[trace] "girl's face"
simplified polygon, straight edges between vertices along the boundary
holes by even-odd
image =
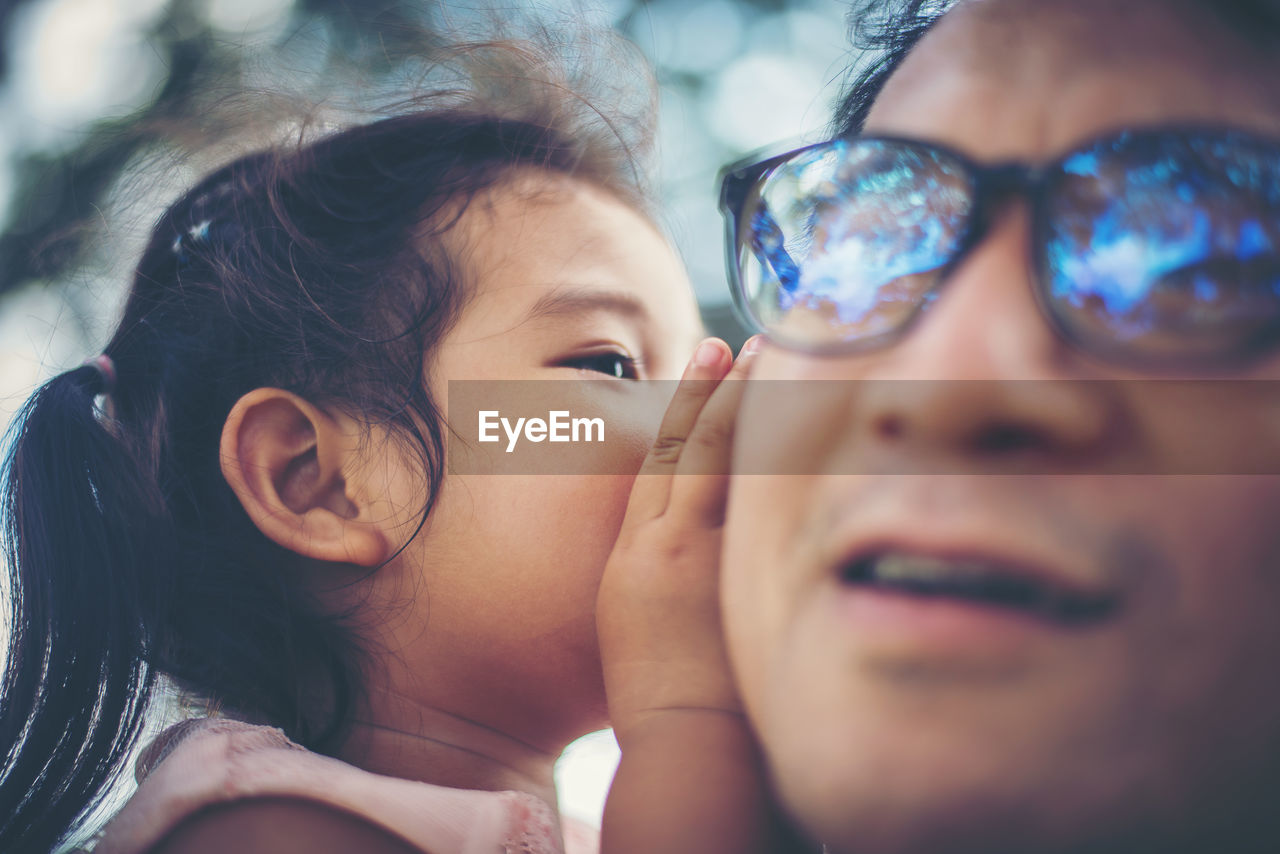
[[[677,379],[703,331],[687,276],[673,250],[650,222],[607,192],[574,178],[525,172],[476,199],[447,237],[469,288],[469,302],[429,364],[429,389],[457,435],[475,437],[475,425],[448,418],[449,382],[463,380],[556,381],[560,403],[572,411],[578,387],[612,432],[608,446],[560,445],[556,452],[609,455],[597,467],[615,474],[473,474],[452,458],[426,526],[396,559],[373,576],[375,606],[387,605],[379,640],[391,650],[391,685],[409,700],[481,722],[551,751],[607,721],[595,630],[595,599],[600,577],[620,526],[632,479],[644,456],[664,409],[647,379]],[[424,497],[418,466],[388,466],[387,512],[403,524],[403,542],[415,528]],[[449,454],[459,456],[460,447],[451,440]]]

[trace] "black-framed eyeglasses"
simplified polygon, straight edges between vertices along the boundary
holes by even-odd
[[[949,274],[983,238],[993,218],[1011,194],[1029,201],[1036,299],[1051,324],[1078,347],[1108,360],[1141,367],[1202,367],[1243,362],[1271,349],[1280,339],[1280,142],[1236,129],[1183,126],[1123,130],[1088,141],[1048,164],[981,164],[946,146],[913,139],[865,136],[831,140],[762,159],[751,158],[723,170],[720,202],[727,224],[728,269],[736,303],[751,322],[781,346],[813,353],[852,353],[886,346],[902,336],[938,296]]]

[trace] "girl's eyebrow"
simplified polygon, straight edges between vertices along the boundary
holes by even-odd
[[[642,301],[633,295],[625,292],[578,288],[558,290],[543,296],[534,303],[527,315],[528,319],[565,315],[595,311],[610,311],[627,317],[646,321],[651,319],[648,310]]]

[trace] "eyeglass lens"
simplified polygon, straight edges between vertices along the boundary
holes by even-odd
[[[1257,347],[1280,328],[1280,152],[1227,133],[1146,133],[1120,134],[1075,151],[1049,170],[1035,201],[1037,259],[1046,310],[1066,335],[1086,347],[1144,359],[1216,358]],[[966,245],[978,197],[977,174],[963,159],[939,149],[904,140],[839,140],[807,150],[773,168],[741,213],[740,278],[749,311],[777,340],[802,346],[874,346],[894,336],[936,296],[942,275]]]
[[[1223,135],[1126,135],[1099,142],[1064,159],[1044,198],[1042,252],[1049,307],[1068,335],[1093,349],[1122,349],[1141,359],[1210,359],[1255,349],[1272,335],[1280,318],[1280,154]]]

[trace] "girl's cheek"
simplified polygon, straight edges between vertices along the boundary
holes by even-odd
[[[561,457],[565,473],[612,475],[631,477],[638,472],[655,439],[675,383],[643,382],[624,386],[619,382],[616,389],[608,387],[588,390],[580,400],[564,400],[564,409],[574,414],[585,413],[583,428],[577,432],[572,443],[561,445],[565,450]]]
[[[566,460],[565,477],[554,478],[567,492],[559,496],[562,509],[568,509],[572,527],[576,529],[576,540],[585,548],[587,538],[598,537],[606,555],[623,520],[636,474],[649,451],[657,431],[657,423],[648,417],[626,418],[615,411],[606,423],[606,442],[578,445],[570,461]]]

